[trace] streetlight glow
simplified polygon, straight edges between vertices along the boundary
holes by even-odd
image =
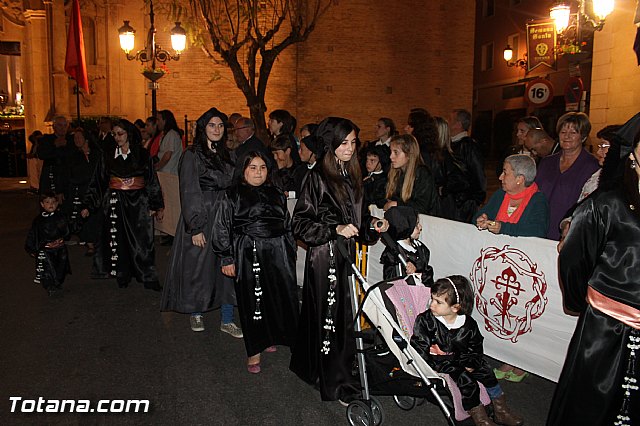
[[[134,48],[135,34],[135,30],[129,25],[129,21],[125,20],[123,26],[118,29],[120,42],[120,45],[123,51],[128,55]]]
[[[171,30],[171,39],[172,47],[179,56],[183,50],[184,52],[186,45],[186,32],[181,26],[181,22],[176,22],[176,26]]]
[[[554,6],[550,9],[550,17],[554,20],[556,28],[556,33],[561,33],[568,27],[570,18],[570,6],[563,3],[561,3]]]
[[[593,0],[592,7],[593,5],[593,11],[596,16],[598,20],[603,21],[614,9],[615,4],[614,0]]]

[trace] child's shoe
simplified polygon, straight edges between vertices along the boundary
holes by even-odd
[[[523,381],[529,374],[529,373],[525,371],[524,370],[522,374],[518,375],[512,371],[510,371],[505,374],[504,379],[510,382],[517,383],[519,383]]]
[[[481,404],[468,411],[468,412],[476,426],[497,426],[488,416],[486,411],[484,405]]]
[[[504,394],[499,397],[492,400],[494,411],[494,416],[495,422],[501,425],[510,426],[520,426],[524,424],[524,420],[519,416],[511,412],[507,406],[506,401]]]

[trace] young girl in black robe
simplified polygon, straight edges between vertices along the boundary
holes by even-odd
[[[68,251],[64,241],[69,234],[69,227],[65,215],[58,211],[58,202],[55,191],[48,190],[41,193],[40,200],[42,211],[33,221],[25,243],[25,250],[36,259],[36,276],[34,281],[41,284],[51,297],[61,293],[63,284],[66,274],[71,272]]]
[[[390,150],[388,146],[384,145],[374,145],[366,148],[364,152],[366,159],[365,166],[367,174],[363,181],[363,194],[365,208],[372,204],[379,208],[383,208],[387,200],[386,196],[387,176],[390,160]]]
[[[387,246],[383,252],[380,261],[383,265],[383,276],[385,280],[406,275],[420,274],[420,282],[424,285],[430,287],[433,283],[433,269],[429,264],[430,252],[426,245],[418,239],[422,230],[418,214],[413,208],[406,206],[391,207],[385,214],[387,224],[381,230],[388,233],[391,238],[397,243],[393,246]],[[408,262],[406,267],[399,261],[399,254]]]
[[[484,407],[480,402],[480,392],[478,381],[484,385],[493,403],[495,422],[504,425],[523,425],[523,420],[509,411],[506,405],[504,394],[491,368],[484,358],[483,347],[483,337],[476,322],[471,316],[474,295],[470,284],[467,279],[459,275],[454,275],[436,281],[431,289],[431,302],[428,310],[417,316],[411,343],[430,366],[437,372],[449,374],[461,391],[463,407],[470,415],[476,425],[495,425],[488,417]]]
[[[290,369],[309,384],[318,385],[322,400],[347,400],[359,390],[359,382],[352,372],[356,346],[353,331],[353,314],[351,308],[348,277],[351,272],[349,262],[355,262],[355,236],[361,239],[369,225],[366,220],[361,229],[362,199],[360,168],[355,155],[358,128],[348,119],[330,117],[322,121],[314,134],[323,145],[325,151],[317,165],[306,174],[293,216],[293,232],[295,237],[307,245],[302,305],[297,338],[293,348]],[[351,259],[346,260],[341,257],[336,245],[339,238],[347,247]]]
[[[222,260],[222,272],[229,277],[235,277],[236,295],[248,359],[247,368],[250,373],[260,373],[260,355],[262,351],[275,352],[275,345],[292,346],[296,335],[298,319],[298,301],[295,265],[296,247],[291,230],[291,222],[284,193],[278,188],[267,182],[267,160],[260,152],[250,152],[243,160],[241,182],[228,190],[217,207],[214,219],[213,249]]]

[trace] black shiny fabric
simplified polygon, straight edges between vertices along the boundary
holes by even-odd
[[[411,245],[417,250],[413,252],[405,250],[399,245],[395,248],[386,247],[381,256],[380,262],[383,266],[383,277],[386,281],[392,278],[406,275],[406,270],[399,260],[396,250],[399,250],[407,261],[413,263],[416,268],[416,272],[422,274],[422,284],[428,287],[432,286],[434,282],[433,275],[433,268],[429,265],[430,255],[429,249],[419,240],[414,240]],[[400,269],[401,273],[397,273]]]
[[[387,201],[386,197],[387,177],[387,173],[384,171],[380,173],[370,175],[363,180],[363,195],[365,208],[372,204],[376,205],[379,208],[383,208]]]
[[[164,207],[162,193],[152,160],[147,150],[139,145],[131,145],[129,154],[126,160],[121,157],[114,158],[115,147],[104,153],[96,168],[95,174],[84,197],[83,204],[94,214],[101,209],[105,219],[94,259],[94,273],[99,275],[108,274],[111,269],[111,219],[111,195],[114,194],[116,199],[116,227],[117,256],[116,277],[119,282],[127,283],[132,278],[145,283],[153,283],[158,281],[155,260],[153,217],[149,215],[149,211],[156,211]],[[119,190],[108,188],[111,176],[122,178],[144,177],[145,187],[137,190]]]
[[[416,318],[411,344],[428,364],[437,372],[449,374],[459,387],[462,397],[463,408],[467,411],[480,404],[480,391],[477,381],[489,388],[494,387],[498,384],[492,370],[483,356],[483,337],[474,319],[470,316],[466,316],[466,320],[462,327],[450,330],[434,316],[431,311],[427,310]],[[445,355],[430,355],[430,347],[436,344]],[[467,371],[466,367],[474,370],[471,372]]]
[[[177,226],[162,297],[161,310],[186,313],[203,312],[217,308],[224,304],[235,304],[235,297],[232,279],[221,273],[221,258],[214,253],[211,245],[214,238],[214,225],[213,216],[225,191],[231,184],[234,167],[229,163],[221,161],[211,161],[201,150],[200,145],[191,145],[183,153],[180,161],[179,174],[181,213]],[[207,243],[204,248],[193,245],[192,236],[203,232]]]
[[[236,272],[235,288],[247,355],[252,357],[272,345],[292,346],[295,340],[298,322],[298,300],[295,264],[296,254],[296,247],[291,230],[291,223],[284,194],[276,187],[266,184],[257,188],[246,184],[241,184],[229,190],[216,208],[214,219],[215,227],[213,242],[213,249],[222,258],[222,265],[235,264]],[[262,291],[259,307],[262,318],[254,318],[257,299],[255,293],[256,281],[253,266],[253,251],[254,243],[260,270],[259,278]]]
[[[66,238],[69,234],[69,230],[68,223],[65,217],[61,212],[57,211],[50,215],[44,216],[40,213],[33,221],[25,242],[25,250],[36,259],[36,266],[39,251],[44,257],[42,264],[43,270],[40,275],[40,283],[45,289],[54,288],[60,288],[65,278],[66,274],[71,273],[71,270],[67,248],[64,244],[58,248],[45,248],[46,244],[57,240]]]
[[[38,158],[43,160],[42,169],[39,182],[39,191],[52,190],[57,194],[64,194],[68,179],[68,170],[66,166],[68,159],[75,149],[73,142],[70,136],[66,137],[67,142],[65,146],[55,147],[56,134],[48,134],[43,136],[38,146],[37,151]]]
[[[98,241],[98,237],[102,224],[102,212],[98,211],[86,218],[82,218],[80,214],[82,202],[91,182],[98,164],[103,156],[103,153],[96,143],[89,143],[89,155],[87,156],[79,149],[75,148],[69,157],[66,164],[68,180],[65,190],[65,197],[61,209],[68,218],[71,232],[78,235],[81,241],[94,243]]]
[[[446,187],[443,193],[453,197],[455,210],[452,219],[470,224],[473,215],[486,198],[486,178],[484,172],[484,160],[478,143],[472,138],[468,136],[450,144],[454,155],[445,155],[446,181]]]
[[[564,304],[567,309],[581,314],[569,347],[567,357],[553,399],[547,423],[554,426],[589,425],[612,425],[621,407],[623,397],[621,385],[626,371],[629,357],[628,336],[631,331],[630,327],[592,308],[585,300],[588,285],[607,297],[636,309],[640,309],[640,218],[630,207],[623,190],[619,188],[605,191],[598,190],[585,200],[575,211],[570,230],[559,258],[559,271],[563,287]],[[631,404],[632,419],[631,424],[640,424],[640,394],[636,391]],[[636,379],[639,379],[640,365],[635,365]]]
[[[335,331],[331,336],[329,353],[325,355],[321,352],[322,344],[325,334],[323,328],[328,305],[327,296],[329,289],[329,242],[335,243],[337,238],[336,225],[351,223],[360,228],[361,218],[361,200],[356,200],[349,178],[344,179],[344,185],[348,189],[349,199],[346,203],[340,203],[331,192],[318,165],[309,171],[304,181],[293,215],[293,235],[308,246],[306,256],[302,306],[297,338],[293,348],[290,369],[306,382],[313,385],[318,384],[322,400],[336,400],[346,395],[355,393],[359,387],[359,381],[351,374],[355,355],[355,342],[353,332],[353,316],[350,302],[348,277],[350,269],[348,264],[340,255],[334,245],[333,253],[336,263],[336,272],[337,280],[334,317]],[[352,239],[346,241],[351,259],[355,260],[355,243]]]

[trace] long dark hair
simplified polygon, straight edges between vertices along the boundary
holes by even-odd
[[[640,167],[640,159],[635,156],[635,151],[640,141],[640,131],[638,131],[635,136],[631,152],[633,159],[627,157],[624,162],[623,183],[624,190],[628,203],[635,207],[632,211],[638,216],[640,216],[640,212],[638,210],[640,206],[639,179],[636,169]]]
[[[409,114],[408,119],[408,123],[413,129],[412,134],[418,142],[421,152],[424,150],[432,156],[439,151],[437,142],[438,138],[438,130],[435,119],[427,110],[420,108],[414,108]]]
[[[129,121],[125,119],[119,119],[113,123],[112,128],[119,127],[127,132],[127,140],[130,147],[136,145],[141,145],[141,135],[139,130],[134,124]]]
[[[347,119],[331,117],[325,120],[332,120],[332,126],[322,126],[324,122],[319,125],[317,136],[321,136],[324,144],[327,151],[323,157],[322,162],[322,170],[326,178],[329,187],[338,200],[339,203],[344,204],[348,199],[348,195],[344,185],[344,181],[341,175],[341,166],[335,156],[335,150],[341,145],[344,140],[351,132],[355,132],[357,138],[359,133],[359,129],[354,123]],[[344,170],[349,176],[357,199],[362,195],[362,182],[361,171],[355,150],[349,162],[344,163]],[[320,135],[320,132],[323,128],[329,130]]]
[[[226,146],[228,122],[228,117],[215,107],[211,108],[199,117],[196,122],[196,133],[194,143],[195,148],[203,152],[206,158],[215,164],[221,160],[230,164],[233,164],[230,158],[229,152]],[[206,126],[213,117],[217,117],[221,119],[225,127],[224,132],[220,141],[214,142],[212,140],[212,149],[209,149],[208,139],[206,133]]]
[[[169,110],[161,110],[157,113],[162,116],[162,118],[165,122],[163,130],[165,134],[170,130],[174,130],[180,135],[182,135],[182,131],[178,127],[174,114]]]

